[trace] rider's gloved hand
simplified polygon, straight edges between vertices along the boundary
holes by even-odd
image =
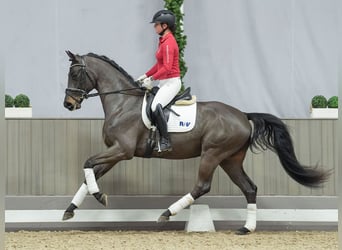
[[[147,79],[147,75],[145,74],[143,75],[142,75],[139,77],[138,77],[136,81],[141,82],[141,84],[146,77]]]
[[[153,76],[149,77],[148,77],[143,80],[142,87],[144,87],[148,89],[152,89],[153,85],[153,81],[154,81],[152,77]]]

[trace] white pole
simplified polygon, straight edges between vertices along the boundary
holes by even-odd
[[[184,12],[184,4],[183,2],[180,8],[180,11],[183,16]],[[183,31],[183,25],[184,21],[182,19],[181,24],[181,28]]]
[[[337,128],[338,138],[338,149],[337,151],[339,156],[338,173],[338,194],[339,198],[338,207],[338,229],[339,249],[342,250],[342,182],[341,184],[342,176],[342,48],[340,45],[342,42],[342,30],[338,28],[338,42],[337,40],[338,48],[338,77],[339,99],[339,103],[338,105],[339,109],[338,130]],[[342,14],[342,5],[341,1],[338,1],[338,12],[336,13]],[[339,14],[338,19],[337,27],[342,27],[342,18]]]
[[[338,79],[339,91],[339,112],[338,127],[337,131],[338,135],[338,149],[337,151],[339,156],[338,173],[338,194],[339,198],[338,207],[338,233],[339,245],[339,249],[342,250],[342,185],[341,181],[342,179],[342,51],[340,51],[339,54],[339,75]],[[338,39],[341,41],[342,43],[342,39]],[[341,33],[340,38],[342,35]]]
[[[5,111],[5,69],[5,59],[6,39],[6,21],[4,20],[5,14],[4,6],[1,6],[0,11],[0,29],[1,33],[0,46],[0,106],[0,143],[1,141],[0,148],[0,208],[0,250],[5,249],[5,201],[6,175],[7,161],[6,154],[7,150],[6,139],[6,134]]]
[[[5,100],[4,95],[5,71],[5,66],[4,51],[5,47],[3,42],[0,42],[0,106],[0,136],[1,140],[0,151],[0,205],[0,249],[5,249],[5,195],[6,173],[6,147],[7,147],[6,143],[5,122],[4,106]],[[3,25],[0,25],[0,29],[4,33]],[[0,16],[0,23],[5,23]],[[6,37],[2,32],[2,40]],[[0,12],[1,17],[2,16]]]

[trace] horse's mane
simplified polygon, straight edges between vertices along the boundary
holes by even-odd
[[[89,53],[85,56],[88,56],[96,58],[104,61],[108,63],[116,69],[126,77],[132,84],[136,85],[136,83],[131,75],[130,75],[120,66],[113,60],[112,60],[107,57],[103,55],[101,55],[101,56],[94,53]]]

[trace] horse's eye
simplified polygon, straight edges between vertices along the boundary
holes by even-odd
[[[71,72],[73,73],[70,73],[70,76],[72,80],[77,80],[78,78],[78,74],[74,73],[76,72]]]

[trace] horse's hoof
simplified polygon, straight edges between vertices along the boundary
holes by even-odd
[[[74,217],[74,212],[65,211],[62,219],[63,221],[68,220]]]
[[[234,233],[237,235],[246,235],[250,233],[251,233],[251,231],[245,227],[243,227],[239,229]]]
[[[108,203],[107,195],[103,193],[97,192],[98,193],[94,193],[93,195],[96,199],[100,203],[104,206],[106,207]]]
[[[158,219],[157,223],[164,223],[169,221],[169,217],[167,216],[165,216],[161,215]]]
[[[108,203],[108,199],[106,194],[103,193],[98,201],[105,207],[107,207]]]

